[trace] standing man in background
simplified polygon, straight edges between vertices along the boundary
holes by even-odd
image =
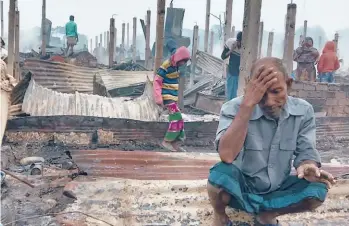
[[[78,41],[77,25],[74,21],[74,17],[72,14],[69,19],[70,21],[65,25],[66,35],[67,42],[66,55],[67,56],[71,55],[74,51],[73,52],[74,45],[76,45]],[[71,46],[71,53],[69,53],[69,50]]]
[[[229,56],[229,63],[226,78],[226,89],[227,95],[226,93],[227,99],[228,101],[236,97],[237,97],[238,84],[239,78],[240,67],[241,49],[242,35],[242,31],[237,34],[236,40],[232,38],[229,38],[226,42],[224,46],[224,49],[220,57],[224,60],[228,58]]]

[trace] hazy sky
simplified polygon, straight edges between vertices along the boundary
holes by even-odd
[[[53,26],[64,26],[71,14],[75,16],[78,27],[78,32],[86,34],[90,37],[94,37],[103,31],[109,30],[109,20],[112,14],[119,14],[116,17],[116,26],[120,31],[122,22],[132,22],[132,17],[144,18],[148,9],[152,10],[152,38],[156,37],[155,36],[156,8],[157,0],[47,0],[47,18],[53,22]],[[328,36],[332,36],[339,29],[349,28],[348,11],[349,0],[293,0],[298,4],[297,15],[297,26],[302,26],[304,19],[308,19],[308,26],[321,25],[326,31]],[[274,30],[279,32],[283,32],[287,4],[291,0],[263,0],[262,13],[261,19],[264,23],[265,30]],[[205,17],[206,0],[174,0],[174,7],[185,8],[184,28],[191,28],[197,23],[201,29],[204,29]],[[19,0],[20,22],[21,29],[26,29],[41,25],[41,0]],[[233,23],[239,31],[241,29],[244,6],[244,0],[234,0],[233,11]],[[225,11],[225,0],[212,0],[211,13],[218,15]],[[9,0],[3,0],[5,9],[5,29],[7,29],[8,22],[7,18],[9,5]],[[219,21],[211,16],[211,25]],[[138,33],[141,33],[140,23],[138,22]],[[166,3],[168,6],[171,0],[167,0]]]

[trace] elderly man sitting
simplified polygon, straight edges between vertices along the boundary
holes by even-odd
[[[276,218],[281,215],[314,210],[324,202],[328,190],[335,182],[333,176],[329,173],[320,169],[321,165],[319,154],[316,149],[315,122],[314,110],[309,103],[301,99],[288,96],[288,90],[291,86],[293,80],[288,77],[280,59],[274,58],[262,58],[255,63],[251,71],[251,79],[247,85],[244,96],[236,98],[224,104],[222,108],[216,139],[217,149],[222,161],[211,168],[208,183],[208,192],[211,204],[214,209],[214,226],[233,225],[224,211],[227,206],[256,215],[254,225],[280,225]],[[295,157],[293,164],[297,172],[297,176],[290,175],[293,155]]]

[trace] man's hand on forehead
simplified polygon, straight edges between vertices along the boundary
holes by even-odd
[[[244,104],[245,104],[250,107],[253,107],[260,102],[268,89],[278,81],[277,76],[278,76],[278,72],[274,70],[274,67],[270,67],[263,65],[260,66],[260,67],[255,70],[253,70],[252,78],[247,85],[246,90],[244,97]]]

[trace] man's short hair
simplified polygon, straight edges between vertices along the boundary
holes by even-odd
[[[268,60],[272,62],[272,64],[278,69],[276,70],[280,71],[284,76],[286,80],[289,76],[287,72],[286,68],[282,60],[278,58],[274,57],[267,57],[265,58],[260,59],[263,60]],[[253,74],[254,70],[258,69],[256,67],[259,60],[257,60],[252,66],[251,71],[251,75]]]
[[[72,14],[69,18],[71,21],[74,20],[74,16]]]
[[[241,31],[237,33],[236,40],[241,42],[242,40],[242,32]]]

